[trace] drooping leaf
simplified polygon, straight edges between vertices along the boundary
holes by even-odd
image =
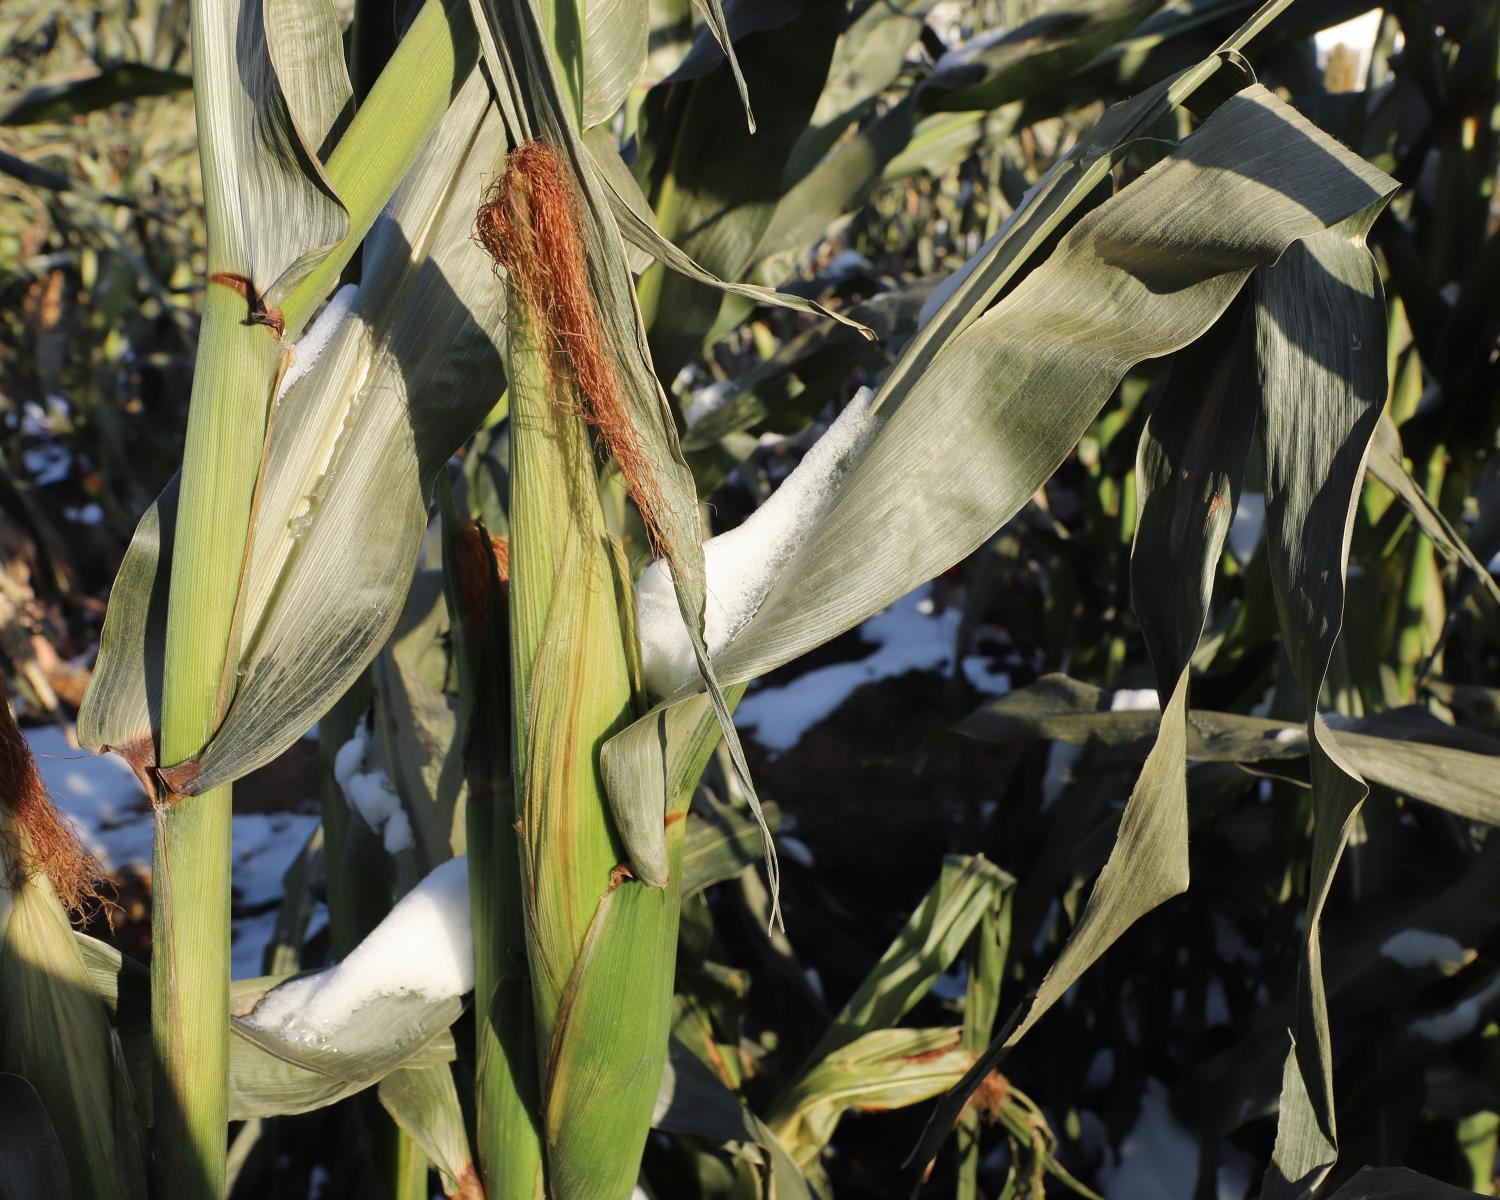
[[[1370,450],[1368,471],[1397,495],[1412,513],[1422,531],[1445,558],[1462,564],[1496,603],[1500,603],[1500,584],[1475,554],[1468,544],[1421,488],[1414,481],[1402,460],[1400,433],[1388,416],[1383,416],[1377,426]]]
[[[67,1200],[73,1194],[61,1143],[48,1117],[47,1111],[34,1087],[21,1075],[0,1071],[0,1200]]]
[[[687,1048],[674,1038],[671,1042],[652,1125],[665,1132],[701,1137],[728,1146],[742,1155],[753,1153],[755,1162],[767,1162],[773,1192],[779,1200],[812,1200],[813,1192],[799,1167],[769,1128]]]
[[[440,1172],[445,1195],[470,1200],[482,1200],[483,1196],[465,1128],[463,1112],[450,1068],[444,1064],[417,1068],[398,1068],[386,1076],[377,1087],[381,1103],[405,1133],[415,1141]]]
[[[1267,547],[1284,644],[1308,714],[1307,734],[1316,817],[1296,1024],[1284,1074],[1276,1144],[1263,1187],[1265,1200],[1292,1200],[1310,1195],[1337,1159],[1338,1145],[1332,1086],[1332,1058],[1318,924],[1352,823],[1369,788],[1329,732],[1317,708],[1343,618],[1346,568],[1357,500],[1369,447],[1387,393],[1384,345],[1385,308],[1378,270],[1363,241],[1378,206],[1293,246],[1280,263],[1256,277],[1257,335],[1265,455]]]
[[[1016,512],[1071,450],[1130,364],[1189,344],[1219,317],[1255,266],[1273,263],[1290,243],[1375,203],[1392,186],[1386,178],[1344,151],[1257,86],[1226,102],[1179,150],[1074,226],[1051,257],[982,317],[978,311],[1061,216],[1066,201],[1107,166],[1107,156],[1069,164],[971,274],[908,350],[878,395],[871,418],[880,426],[864,455],[840,481],[827,514],[789,563],[752,621],[716,661],[720,679],[743,682],[792,659],[867,618],[976,548]],[[610,790],[658,787],[680,723],[657,711],[607,745],[604,761],[621,764]],[[1101,146],[1127,134],[1169,88],[1110,117]],[[672,705],[702,705],[689,697]]]
[[[1188,887],[1187,698],[1190,662],[1208,618],[1214,578],[1242,483],[1257,411],[1250,380],[1253,326],[1248,304],[1233,305],[1207,334],[1177,356],[1169,385],[1148,420],[1140,442],[1136,473],[1142,509],[1131,557],[1132,598],[1151,657],[1162,712],[1154,741],[1124,810],[1114,844],[1067,945],[1035,991],[933,1115],[920,1152],[929,1160],[970,1096],[1004,1055],[1137,919]]]

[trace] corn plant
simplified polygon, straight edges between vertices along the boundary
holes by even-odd
[[[1189,37],[1200,25],[1138,0],[1099,0],[1076,21],[1025,23],[898,86],[929,7],[806,2],[767,31],[753,5],[646,6],[545,0],[426,1],[357,104],[334,7],[325,0],[194,0],[193,86],[207,231],[204,299],[182,468],[139,523],[116,582],[78,735],[129,760],[154,800],[153,949],[149,972],[68,928],[44,855],[30,762],[7,750],[6,864],[18,882],[0,926],[6,1090],[41,1144],[29,1195],[221,1196],[264,1120],[357,1098],[390,1195],[424,1195],[429,1161],[450,1196],[629,1197],[652,1130],[722,1148],[723,1194],[828,1195],[825,1151],[847,1113],[937,1102],[911,1164],[915,1179],[957,1131],[957,1194],[977,1195],[981,1126],[998,1125],[1012,1151],[1007,1195],[1039,1194],[1046,1180],[1093,1195],[1064,1165],[1045,1109],[997,1071],[1006,1057],[1127,929],[1188,886],[1188,763],[1305,764],[1315,818],[1293,1030],[1271,1049],[1282,1068],[1266,1200],[1312,1195],[1340,1161],[1319,918],[1371,782],[1477,822],[1496,819],[1486,755],[1331,725],[1320,712],[1346,607],[1346,566],[1367,466],[1452,555],[1476,562],[1377,429],[1388,390],[1386,301],[1366,239],[1397,184],[1258,82],[1245,56],[1289,5],[1271,0],[1206,47]],[[1006,987],[1016,880],[980,856],[955,856],[862,984],[767,1095],[750,1088],[729,1010],[680,985],[703,887],[737,878],[774,951],[784,946],[773,806],[761,802],[732,715],[749,682],[822,646],[990,542],[1091,432],[1128,372],[1161,358],[1171,370],[1138,434],[1133,518],[1117,531],[1161,712],[1115,713],[1096,689],[1056,676],[979,709],[958,731],[979,741],[1049,738],[1124,747],[1143,759],[1103,865],[1055,962],[1021,998]],[[956,160],[979,142],[1117,90],[1131,93],[1078,134],[959,269],[895,313],[775,289],[813,243],[894,179]],[[299,972],[307,895],[295,887],[264,978],[229,980],[230,789],[320,722],[324,745],[323,870],[338,966]],[[1252,469],[1265,479],[1269,589],[1302,720],[1206,713],[1189,696],[1231,518]],[[798,508],[748,551],[704,539],[702,501],[749,453],[744,431],[828,398],[776,384],[790,369],[850,376],[876,358],[875,388],[848,404]],[[678,374],[762,309],[800,332],[741,380],[733,402],[688,431],[668,393]],[[959,960],[967,963],[961,1024],[901,1025]],[[1443,1184],[1382,1172],[1354,1177],[1337,1196],[1444,1196]],[[451,945],[433,977],[400,974],[414,928]]]

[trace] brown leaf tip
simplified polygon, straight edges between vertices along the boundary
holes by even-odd
[[[561,410],[578,412],[597,430],[639,510],[654,548],[658,546],[664,502],[641,438],[633,422],[605,337],[591,287],[578,190],[564,155],[546,143],[529,140],[509,155],[504,173],[488,188],[476,219],[475,237],[507,278],[510,314],[520,316],[546,359],[550,402]]]

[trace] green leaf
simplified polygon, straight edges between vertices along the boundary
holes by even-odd
[[[1328,1200],[1468,1200],[1480,1194],[1434,1180],[1406,1168],[1385,1168],[1365,1167],[1330,1196]]]
[[[1162,0],[1069,0],[1000,35],[982,35],[948,52],[922,86],[921,101],[931,111],[975,109],[989,110],[1029,96],[1084,65],[1164,4]]]
[[[414,1140],[440,1172],[445,1196],[470,1199],[483,1197],[465,1129],[463,1112],[450,1068],[445,1064],[416,1068],[399,1068],[387,1075],[378,1086],[378,1095],[381,1103],[404,1132]]]
[[[1316,823],[1293,1044],[1286,1061],[1275,1150],[1263,1187],[1265,1200],[1308,1197],[1337,1160],[1338,1144],[1332,1089],[1332,1060],[1318,923],[1353,822],[1369,787],[1329,733],[1317,708],[1342,620],[1349,544],[1368,448],[1386,398],[1385,309],[1378,270],[1363,241],[1379,205],[1291,248],[1277,265],[1256,277],[1257,333],[1265,458],[1267,547],[1283,642],[1308,713],[1307,732]]]
[[[863,1110],[876,1111],[911,1106],[950,1090],[971,1066],[974,1054],[963,1046],[959,1028],[918,1029],[876,1029],[857,1038],[823,1058],[789,1088],[766,1123],[803,1170],[813,1168],[845,1112]]]
[[[982,857],[946,856],[940,877],[834,1020],[807,1059],[811,1065],[870,1032],[893,1025],[917,1004],[958,956],[983,917],[996,911],[1004,894],[1014,886],[1014,878]]]
[[[501,319],[487,257],[469,240],[474,195],[491,171],[499,125],[476,72],[367,243],[363,284],[349,312],[309,371],[288,388],[273,410],[248,564],[240,587],[237,691],[213,740],[175,782],[186,793],[204,792],[268,762],[297,739],[362,672],[398,621],[426,520],[427,494],[440,467],[489,410],[499,389]],[[171,485],[141,522],[116,582],[94,678],[79,724],[80,738],[95,747],[145,747],[159,725],[166,591],[176,496]]]
[[[1383,415],[1376,428],[1369,455],[1368,472],[1397,495],[1412,513],[1422,531],[1445,558],[1464,565],[1495,602],[1500,605],[1500,584],[1457,531],[1412,477],[1404,464],[1399,431],[1387,415]]]
[[[145,1165],[131,1130],[138,1122],[128,1077],[117,1069],[116,1043],[105,1006],[96,994],[67,915],[46,874],[33,866],[31,832],[9,808],[18,797],[7,796],[0,806],[0,1012],[0,1072],[23,1077],[35,1091],[66,1163],[64,1194],[80,1198],[134,1200],[145,1195]],[[28,787],[21,775],[35,770],[6,702],[0,699],[0,729],[7,765],[6,786]],[[12,1087],[6,1096],[15,1121],[33,1120],[25,1095]],[[33,1165],[38,1172],[46,1165],[45,1158]]]
[[[687,817],[686,840],[682,866],[683,897],[692,896],[715,884],[735,877],[759,862],[761,857],[761,843],[758,825],[750,815],[703,792],[696,799],[694,808]],[[763,807],[767,822],[774,834],[780,824],[779,808],[769,803]]]
[[[792,557],[754,618],[716,661],[719,678],[743,682],[793,659],[869,617],[975,549],[1013,516],[1072,449],[1130,365],[1172,352],[1200,336],[1228,306],[1254,267],[1275,262],[1292,242],[1373,204],[1394,184],[1337,145],[1257,85],[1229,100],[1177,151],[1075,225],[1051,256],[993,308],[979,312],[1109,162],[1107,149],[1171,93],[1168,87],[1112,113],[1094,138],[1084,140],[1100,157],[1080,156],[1060,169],[1028,210],[986,254],[905,353],[875,400],[873,441],[840,481],[826,516]],[[638,721],[605,748],[606,769],[616,807],[634,803],[627,790],[660,786],[663,733],[678,725],[657,711]],[[703,704],[689,697],[670,706]]]
[[[72,1193],[63,1149],[38,1093],[23,1076],[0,1071],[0,1200],[68,1200]]]
[[[614,114],[639,76],[647,54],[649,26],[649,5],[633,0],[590,0],[584,7],[584,46],[582,128],[590,129]]]

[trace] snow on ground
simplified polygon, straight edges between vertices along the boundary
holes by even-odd
[[[806,672],[783,684],[762,687],[746,696],[736,711],[736,724],[753,732],[758,743],[774,756],[792,749],[806,732],[836,711],[856,689],[865,684],[916,670],[950,671],[961,613],[955,605],[937,613],[931,595],[931,585],[924,586],[861,625],[860,636],[875,646],[860,660],[838,663]],[[966,656],[963,666],[966,677],[980,691],[998,695],[1010,690],[1009,675],[992,669],[985,655]]]
[[[71,821],[83,843],[108,871],[136,870],[150,872],[153,823],[149,803],[131,768],[113,754],[98,755],[71,745],[63,729],[51,726],[25,730],[42,779],[55,805]],[[233,818],[233,883],[236,915],[233,920],[232,971],[236,979],[260,975],[262,954],[274,930],[277,908],[283,893],[283,877],[319,821],[316,815],[292,812],[236,813]]]
[[[72,821],[85,847],[109,870],[117,871],[133,867],[149,872],[152,846],[152,821],[149,803],[132,769],[116,755],[98,755],[70,744],[66,733],[55,725],[24,730],[38,769],[54,804]]]
[[[1464,1037],[1473,1032],[1487,1008],[1500,996],[1500,973],[1484,986],[1453,1006],[1439,1013],[1412,1022],[1411,1029],[1414,1034],[1431,1042],[1448,1043]]]
[[[1451,974],[1471,962],[1476,956],[1476,951],[1465,947],[1457,940],[1448,935],[1415,929],[1405,929],[1387,938],[1380,948],[1381,955],[1412,971],[1436,967],[1445,974]]]
[[[1157,1079],[1148,1078],[1136,1126],[1121,1142],[1116,1155],[1100,1169],[1099,1180],[1103,1194],[1133,1200],[1191,1200],[1198,1169],[1199,1149],[1196,1137],[1173,1117],[1169,1108],[1167,1087]],[[1227,1147],[1221,1156],[1216,1183],[1216,1200],[1242,1200],[1250,1188],[1249,1158]]]

